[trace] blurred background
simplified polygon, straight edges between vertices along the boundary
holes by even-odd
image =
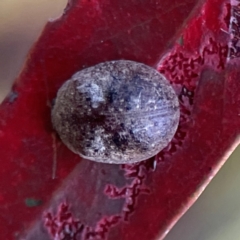
[[[18,75],[25,62],[26,55],[34,42],[36,41],[48,19],[54,19],[60,17],[64,9],[67,4],[67,0],[40,0],[36,1],[26,0],[0,0],[0,103],[8,92],[14,80]]]
[[[240,147],[238,147],[204,192],[196,202],[174,227],[165,239],[168,240],[240,240],[240,154]],[[18,75],[25,61],[26,56],[33,43],[36,41],[44,26],[48,20],[58,18],[62,13],[67,3],[67,0],[40,0],[36,1],[28,0],[0,0],[0,103],[9,91],[14,80]]]

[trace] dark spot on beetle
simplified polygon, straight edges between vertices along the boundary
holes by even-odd
[[[133,134],[133,132],[130,128],[129,132],[132,136]]]
[[[120,135],[119,133],[115,133],[112,138],[112,140],[116,146],[120,148],[122,150],[123,150],[127,147],[128,143],[128,140]]]
[[[113,103],[114,99],[116,95],[116,93],[111,90],[108,92],[108,94],[107,98],[110,104]]]

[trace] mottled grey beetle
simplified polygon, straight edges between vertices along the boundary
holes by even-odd
[[[73,75],[71,79],[65,82],[59,90],[57,96],[52,112],[52,119],[53,125],[63,142],[74,152],[84,158],[99,162],[119,164],[126,163],[132,163],[145,160],[155,155],[165,147],[170,142],[174,135],[178,125],[180,112],[178,99],[173,89],[167,80],[158,72],[154,69],[141,63],[123,60],[105,62],[82,70]]]

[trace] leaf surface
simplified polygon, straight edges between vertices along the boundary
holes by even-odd
[[[0,107],[0,153],[2,164],[0,171],[0,236],[4,239],[51,240],[49,239],[139,240],[162,239],[175,222],[195,200],[237,144],[240,126],[239,116],[240,94],[238,49],[235,38],[238,33],[231,21],[236,7],[226,0],[209,0],[204,3],[191,0],[180,1],[150,0],[117,0],[113,2],[108,0],[74,0],[69,3],[63,16],[58,20],[48,23],[41,36],[31,51],[23,70],[13,87],[11,92]],[[126,59],[142,62],[157,69],[167,77],[177,92],[181,106],[181,118],[179,127],[175,137],[166,149],[153,158],[138,164],[121,166],[96,163],[82,159],[68,150],[61,142],[52,128],[50,115],[52,103],[60,86],[77,71],[100,62],[117,59]]]

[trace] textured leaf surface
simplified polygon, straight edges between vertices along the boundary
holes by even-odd
[[[0,170],[0,235],[2,239],[48,240],[53,239],[98,239],[145,240],[163,238],[175,221],[193,202],[214,175],[235,146],[240,128],[239,66],[237,41],[238,31],[232,20],[237,10],[237,0],[231,4],[225,0],[209,0],[196,6],[196,1],[190,0],[181,1],[149,0],[135,1],[116,0],[113,4],[110,0],[77,0],[70,2],[62,18],[47,25],[42,35],[30,53],[26,65],[13,87],[12,91],[0,107],[0,154],[2,166]],[[78,70],[106,60],[127,59],[145,63],[165,74],[177,92],[181,106],[181,121],[175,137],[166,149],[155,157],[139,164],[121,166],[95,163],[81,159],[69,151],[60,141],[52,129],[50,114],[52,103],[61,84]]]

